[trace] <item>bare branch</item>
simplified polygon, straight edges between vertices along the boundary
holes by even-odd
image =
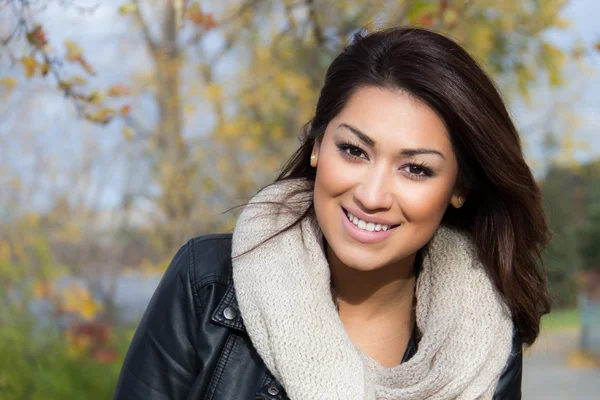
[[[264,2],[264,0],[249,0],[241,6],[238,10],[231,15],[221,20],[218,25],[220,27],[228,24],[234,21],[239,17],[248,11],[256,7],[260,4]]]
[[[139,0],[134,0],[134,4],[136,5],[134,13],[134,17],[137,22],[140,26],[142,30],[145,40],[146,44],[154,57],[158,50],[158,46],[152,37],[148,25],[141,14]]]
[[[62,7],[67,8],[72,8],[83,14],[90,14],[94,12],[100,6],[99,2],[93,5],[87,6],[83,6],[79,4],[75,3],[77,2],[73,0],[59,0],[59,3]]]
[[[81,101],[82,101],[86,96],[73,90],[72,86],[67,83],[62,77],[56,67],[56,63],[52,61],[46,46],[34,46],[34,51],[40,54],[47,65],[50,66],[49,71],[55,78],[59,85],[59,89],[63,92],[66,97],[69,97],[75,100],[75,105],[80,116],[89,117]],[[8,38],[2,40],[2,44],[6,46],[15,36],[23,30],[27,33],[31,32],[32,28],[25,15],[30,6],[29,2],[22,0],[20,0],[16,6],[15,2],[11,3],[13,10],[18,17],[18,21],[15,30],[10,34]],[[8,52],[12,57],[12,52]]]
[[[235,21],[245,13],[249,11],[253,8],[257,6],[265,0],[249,0],[246,2],[232,14],[222,19],[216,26],[216,28],[221,28]],[[196,32],[186,44],[187,45],[192,45],[197,44],[201,40],[203,35],[205,31],[199,28]],[[231,38],[227,38],[228,41]],[[219,59],[220,57],[214,57]]]
[[[132,117],[131,115],[123,116],[123,120],[127,126],[133,129],[136,133],[135,137],[131,140],[137,140],[144,141],[150,138],[152,134],[151,130],[144,127],[141,122],[137,119]]]
[[[314,0],[306,0],[306,4],[309,9],[309,19],[312,23],[313,33],[317,42],[318,46],[323,46],[325,43],[325,39],[322,28],[319,22],[316,9]]]

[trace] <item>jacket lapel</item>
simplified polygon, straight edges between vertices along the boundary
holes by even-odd
[[[247,332],[243,322],[236,297],[233,284],[230,284],[225,294],[212,314],[211,319],[216,324],[229,328],[243,332]]]

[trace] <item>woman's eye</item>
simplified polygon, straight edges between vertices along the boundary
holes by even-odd
[[[347,143],[338,143],[338,148],[342,155],[350,159],[366,159],[368,158],[366,154],[359,146]]]
[[[419,166],[412,165],[408,167],[410,173],[416,175],[420,175],[424,174],[424,172],[423,168]]]
[[[346,152],[350,155],[356,157],[361,157],[363,153],[361,149],[355,146],[350,146],[346,148]]]
[[[428,168],[420,165],[412,164],[413,165],[408,165],[405,167],[405,171],[411,176],[417,178],[422,178],[429,177],[433,176],[433,172]]]

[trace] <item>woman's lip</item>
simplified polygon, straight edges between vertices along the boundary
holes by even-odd
[[[348,219],[346,211],[342,208],[340,208],[341,212],[342,221],[345,231],[354,239],[362,243],[371,244],[380,242],[388,238],[393,232],[396,228],[391,228],[385,231],[369,231],[363,230],[359,228],[355,225]]]

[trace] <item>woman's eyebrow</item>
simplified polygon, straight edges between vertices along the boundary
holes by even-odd
[[[371,147],[375,147],[375,141],[357,128],[345,123],[341,123],[338,127],[339,128],[345,128],[349,130],[354,134],[363,142],[367,145]]]
[[[416,149],[404,149],[400,151],[400,154],[404,156],[408,156],[408,157],[421,154],[432,154],[440,156],[441,158],[445,160],[446,159],[444,155],[440,152],[436,150],[432,149],[429,149],[420,148]]]
[[[376,143],[373,139],[366,134],[355,127],[345,123],[341,123],[337,128],[345,128],[352,132],[355,135],[364,143],[370,147],[374,147]],[[444,161],[446,158],[440,151],[432,149],[420,148],[415,149],[404,149],[399,152],[400,155],[408,157],[423,154],[432,154],[440,156]]]

